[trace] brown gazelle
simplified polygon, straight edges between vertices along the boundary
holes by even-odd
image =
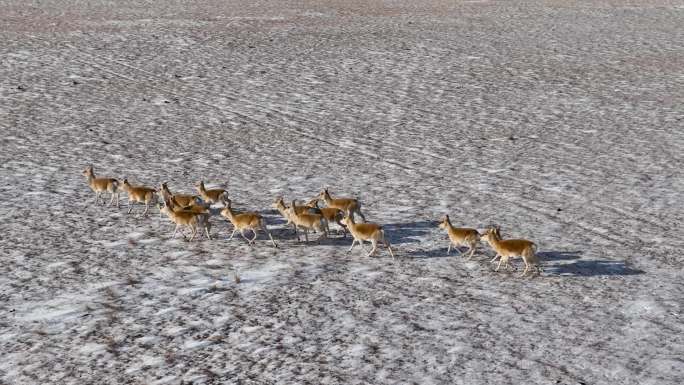
[[[451,224],[449,216],[447,214],[439,223],[439,228],[446,230],[450,241],[447,253],[450,253],[452,246],[458,247],[463,246],[468,246],[469,255],[468,260],[472,257],[479,242],[481,236],[477,230],[470,228],[456,228]],[[461,255],[464,253],[459,250]]]
[[[289,207],[285,203],[283,197],[277,197],[272,205],[272,207],[276,209],[287,221],[286,226],[292,224],[296,233],[296,226],[290,214]],[[306,206],[295,206],[295,211],[298,213],[311,213],[311,209]]]
[[[375,254],[377,250],[377,243],[380,242],[384,243],[393,259],[395,258],[393,251],[389,242],[386,238],[384,231],[380,225],[373,223],[364,223],[356,224],[351,216],[346,216],[342,221],[346,226],[353,238],[352,244],[349,250],[350,253],[357,241],[364,251],[366,250],[363,246],[363,241],[370,241],[373,246],[371,250],[366,256],[369,257]]]
[[[360,212],[361,206],[360,202],[356,199],[348,198],[339,198],[333,199],[330,194],[327,188],[319,194],[318,198],[322,199],[328,207],[336,208],[344,212],[348,216],[353,216],[354,214],[358,214],[364,222],[366,221],[365,216]]]
[[[276,209],[287,221],[286,225],[285,226],[292,224],[294,230],[296,233],[296,226],[293,221],[290,214],[287,206],[285,205],[283,197],[277,197],[272,205],[272,207]]]
[[[496,269],[498,271],[502,263],[507,267],[510,267],[509,260],[512,257],[522,257],[525,265],[525,268],[521,276],[525,276],[531,267],[535,267],[536,271],[540,273],[539,261],[536,252],[537,247],[534,243],[528,240],[520,239],[513,239],[501,240],[498,230],[490,227],[482,237],[483,240],[487,241],[497,254],[492,261],[499,257],[500,259]]]
[[[210,231],[211,225],[209,221],[210,215],[206,213],[194,212],[190,210],[185,210],[176,206],[172,200],[165,200],[165,207],[159,209],[160,211],[166,214],[176,225],[175,229],[172,235],[172,239],[183,226],[191,228],[191,236],[190,241],[192,241],[196,235],[198,227],[203,227],[206,233],[207,238],[211,240]],[[181,234],[185,237],[185,236],[181,230]]]
[[[95,198],[95,203],[98,204],[102,193],[110,192],[111,198],[109,204],[111,206],[116,198],[116,206],[119,207],[119,194],[118,190],[119,184],[119,180],[112,178],[97,178],[94,173],[92,165],[90,165],[83,171],[83,175],[87,178],[87,182],[90,188],[96,193]],[[103,198],[101,203],[105,203]]]
[[[250,245],[255,243],[255,241],[258,235],[258,230],[264,231],[269,237],[274,247],[278,247],[269,231],[262,216],[255,212],[242,213],[238,214],[233,212],[230,199],[225,200],[226,207],[221,210],[221,215],[230,221],[234,228],[234,229],[229,239],[230,241],[238,231],[244,239],[247,240]],[[254,237],[250,240],[245,235],[245,230],[250,230],[254,233]]]
[[[149,205],[157,203],[157,198],[156,189],[142,186],[133,186],[129,183],[127,179],[124,179],[122,189],[127,193],[128,197],[128,214],[130,214],[133,208],[132,204],[137,203],[143,203],[145,206],[144,212],[140,215],[142,216],[147,215],[149,209]]]
[[[322,238],[327,238],[328,234],[327,230],[328,226],[326,219],[320,214],[316,214],[308,212],[307,211],[298,213],[296,209],[297,208],[295,200],[293,201],[291,206],[287,209],[289,217],[295,225],[295,233],[298,241],[300,241],[298,230],[298,228],[302,228],[304,230],[305,240],[308,244],[308,230],[321,231],[323,234],[319,237],[318,242]]]
[[[211,204],[221,202],[225,206],[227,205],[228,195],[225,189],[206,189],[203,181],[200,181],[196,186],[202,200]]]
[[[332,207],[327,207],[321,208],[318,206],[319,198],[314,198],[305,205],[315,210],[319,213],[325,218],[328,223],[333,222],[337,223],[342,230],[344,237],[346,237],[346,226],[341,222],[345,215],[342,210]]]
[[[161,184],[161,193],[164,201],[171,200],[178,206],[186,207],[191,206],[197,203],[201,200],[200,196],[192,194],[174,194],[170,191],[166,182],[161,183]]]

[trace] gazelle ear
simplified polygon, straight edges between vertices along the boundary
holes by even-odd
[[[445,215],[445,219],[448,221],[450,221],[449,215],[447,215],[449,214]]]

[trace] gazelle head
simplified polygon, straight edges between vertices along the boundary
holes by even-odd
[[[292,214],[296,214],[295,208],[296,206],[296,200],[294,200],[291,202],[291,206],[288,207],[287,210],[289,212]]]
[[[329,193],[328,188],[326,188],[318,195],[318,199],[323,199],[323,200],[327,199],[331,199],[331,197]]]
[[[347,215],[345,215],[343,219],[342,218],[341,223],[345,224],[348,227],[354,224],[356,224],[355,223],[351,216]]]
[[[497,227],[494,226],[486,230],[484,234],[482,234],[481,239],[488,242],[496,241],[500,240],[500,235],[499,231]]]
[[[281,196],[276,197],[276,198],[271,206],[275,209],[280,209],[278,208],[286,209],[286,208],[283,197]]]
[[[82,175],[86,176],[86,177],[94,175],[93,174],[93,167],[92,165],[88,165],[86,168],[86,169],[83,170]]]
[[[438,226],[439,228],[444,229],[448,229],[450,225],[450,220],[448,215],[445,215],[445,216],[441,218],[439,223]]]

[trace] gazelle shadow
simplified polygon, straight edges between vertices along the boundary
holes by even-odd
[[[572,260],[576,260],[581,258],[582,251],[546,251],[544,252],[537,252],[537,255],[541,261],[555,261]]]
[[[393,244],[421,243],[420,237],[435,230],[437,226],[437,221],[423,221],[400,223],[383,224],[382,226],[388,239]]]
[[[626,265],[625,261],[599,260],[581,260],[570,263],[548,266],[543,267],[547,274],[563,276],[581,276],[585,277],[592,276],[600,276],[635,275],[644,274],[644,271],[632,268]]]

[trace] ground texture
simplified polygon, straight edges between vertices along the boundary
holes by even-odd
[[[684,1],[542,1],[274,1],[186,2],[0,1],[0,356],[1,384],[169,383],[314,384],[679,384],[684,382],[683,269],[684,170]],[[252,248],[242,240],[226,241],[230,225],[213,217],[215,241],[170,239],[172,224],[156,215],[139,219],[120,209],[96,206],[80,172],[91,163],[97,173],[155,186],[167,180],[171,189],[190,192],[197,181],[226,186],[236,208],[262,211],[281,247],[274,250],[263,237]],[[377,258],[365,258],[359,249],[347,254],[351,240],[338,238],[300,245],[269,205],[277,195],[308,200],[326,186],[335,194],[359,197],[369,220],[383,224],[398,256],[393,261],[383,249]],[[505,237],[526,237],[538,243],[545,270],[539,278],[521,280],[515,273],[493,272],[492,251],[483,244],[471,262],[446,253],[447,240],[435,221],[448,212],[455,224],[479,228],[498,223]]]

